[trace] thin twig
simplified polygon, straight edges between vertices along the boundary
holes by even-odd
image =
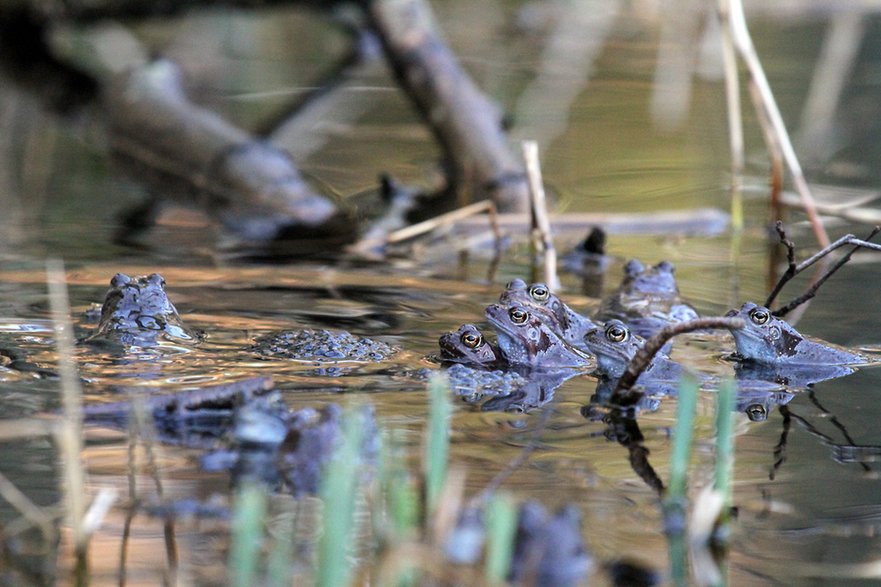
[[[775,316],[782,318],[791,311],[814,297],[821,285],[839,269],[848,262],[854,253],[862,247],[854,246],[847,254],[840,259],[824,274],[817,279],[806,292],[794,299],[784,306],[771,313]],[[870,241],[881,231],[881,227],[876,226],[866,238],[865,241]]]
[[[881,245],[868,241],[877,235],[881,228],[875,227],[866,239],[860,239],[851,233],[843,236],[792,268],[792,255],[791,251],[792,243],[786,240],[782,228],[778,228],[783,244],[787,246],[790,266],[778,282],[765,304],[767,308],[785,284],[794,277],[827,256],[833,251],[843,246],[854,245],[854,249],[847,254],[812,286],[804,295],[790,303],[783,314],[779,314],[783,309],[774,312],[775,315],[781,316],[814,296],[817,288],[848,260],[858,248],[866,248],[881,251]]]
[[[709,317],[685,321],[667,326],[646,341],[644,345],[633,357],[624,373],[618,381],[617,385],[611,396],[609,403],[616,406],[625,407],[635,405],[645,393],[641,390],[632,390],[641,373],[650,365],[653,358],[670,339],[677,335],[697,330],[710,329],[739,329],[745,327],[743,318]]]
[[[741,0],[730,0],[729,22],[735,47],[745,64],[749,75],[755,85],[760,103],[757,107],[762,109],[770,122],[784,158],[791,172],[794,184],[802,199],[802,203],[818,242],[823,246],[827,246],[830,241],[814,204],[814,200],[787,132],[781,115],[760,62],[748,30]]]
[[[66,513],[78,559],[85,557],[86,535],[82,524],[86,509],[85,498],[85,474],[81,460],[82,446],[82,393],[76,367],[73,360],[74,348],[74,339],[63,263],[58,260],[49,260],[47,264],[47,276],[50,306],[58,350],[63,414],[63,420],[57,431],[56,437],[62,457],[63,475],[63,491],[67,508]]]
[[[32,501],[5,476],[0,473],[0,495],[5,501],[16,509],[31,524],[39,528],[45,541],[51,544],[54,538],[55,533],[54,526],[54,516],[43,508],[37,505]]]
[[[795,247],[793,242],[787,238],[782,220],[778,220],[775,224],[775,229],[779,237],[780,241],[787,249],[787,260],[788,266],[786,272],[782,275],[763,305],[769,308],[785,284],[794,277],[796,273],[795,252]]]
[[[386,242],[390,244],[401,242],[434,230],[442,226],[455,223],[463,219],[485,212],[489,212],[489,222],[496,238],[497,248],[501,240],[495,205],[492,201],[485,200],[471,204],[395,231],[388,235]]]
[[[554,247],[539,159],[538,144],[534,141],[522,141],[522,147],[529,183],[531,208],[534,234],[537,234],[544,257],[544,283],[553,291],[559,290],[560,284],[557,276],[556,257],[556,252]]]

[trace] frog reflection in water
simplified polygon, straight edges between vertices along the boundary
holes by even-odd
[[[487,341],[481,332],[473,324],[463,324],[457,331],[444,333],[439,339],[440,355],[441,360],[445,362],[461,363],[471,366],[490,368],[503,366],[505,362],[498,348]]]
[[[505,291],[501,294],[499,303],[504,306],[509,306],[517,304],[534,313],[551,328],[568,344],[585,351],[583,339],[587,332],[597,327],[590,319],[574,311],[568,306],[545,285],[540,283],[535,283],[528,286],[522,279],[515,279],[507,284]]]
[[[200,335],[184,325],[176,309],[165,292],[165,281],[161,275],[154,273],[147,276],[130,277],[119,272],[112,279],[102,307],[99,325],[95,332],[87,338],[85,342],[109,341],[132,346],[146,346],[155,345],[160,338],[177,342],[193,342],[199,339]]]
[[[667,325],[697,318],[697,312],[690,306],[682,302],[674,276],[675,268],[671,263],[664,261],[647,268],[634,258],[626,264],[624,269],[625,275],[619,288],[605,299],[595,314],[595,318],[601,321],[616,319],[623,321],[638,335],[648,337]]]
[[[486,317],[496,330],[500,350],[505,359],[510,363],[546,370],[571,367],[587,367],[593,362],[588,354],[568,344],[541,314],[529,310],[526,306],[515,304],[507,306],[495,304],[486,307]]]
[[[827,366],[853,365],[867,362],[866,357],[832,346],[808,340],[785,321],[772,315],[768,309],[748,301],[738,310],[731,310],[726,315],[730,317],[742,317],[747,325],[743,329],[731,331],[736,343],[736,357],[743,360],[774,365],[797,366],[816,368]]]

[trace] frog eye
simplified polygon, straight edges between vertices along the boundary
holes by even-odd
[[[463,333],[460,340],[467,348],[475,349],[481,346],[483,342],[483,339],[481,334],[473,332],[467,332]]]
[[[612,342],[619,343],[627,340],[629,333],[625,326],[617,324],[612,324],[606,328],[605,335],[608,340]]]
[[[505,287],[507,291],[508,290],[519,290],[526,289],[526,282],[519,278],[515,278],[507,283]]]
[[[512,322],[519,325],[525,323],[529,316],[528,312],[518,307],[510,309],[509,316]]]
[[[769,312],[763,309],[755,308],[757,309],[752,310],[749,315],[751,320],[758,325],[762,325],[769,321],[770,316]]]
[[[537,302],[544,302],[548,299],[550,294],[549,289],[545,285],[541,284],[536,284],[530,287],[529,292],[530,296]]]

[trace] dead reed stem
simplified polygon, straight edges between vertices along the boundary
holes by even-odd
[[[55,534],[54,525],[54,516],[50,514],[43,508],[35,504],[5,476],[0,473],[0,496],[8,503],[12,506],[31,524],[40,529],[44,539],[47,543],[53,543]]]
[[[733,225],[737,231],[743,228],[742,178],[744,167],[744,145],[742,115],[739,80],[736,57],[730,27],[724,25],[729,21],[730,8],[728,0],[719,0],[718,7],[720,20],[723,24],[721,31],[722,51],[729,133],[729,143],[731,154],[732,178],[731,188],[732,196],[731,212]]]
[[[522,141],[522,149],[529,181],[533,237],[538,244],[537,248],[543,252],[544,283],[553,291],[559,290],[560,284],[557,274],[556,252],[554,247],[540,165],[537,141]]]
[[[71,322],[64,266],[60,260],[48,260],[47,265],[47,277],[50,306],[59,357],[59,368],[63,417],[55,436],[61,455],[63,480],[62,489],[66,506],[67,522],[71,530],[77,558],[84,558],[87,542],[87,536],[83,524],[86,508],[85,475],[81,459],[82,447],[82,392],[74,359],[74,339]]]
[[[757,100],[756,110],[764,113],[768,120],[774,136],[779,145],[783,158],[790,170],[794,185],[801,197],[803,207],[808,217],[817,240],[824,247],[831,243],[815,207],[814,201],[777,105],[749,33],[741,0],[728,0],[730,11],[727,15],[727,24],[730,28],[734,46],[746,66],[748,74],[756,89]]]
[[[496,242],[496,247],[500,249],[501,237],[497,216],[496,205],[490,200],[486,200],[467,205],[452,211],[392,232],[387,236],[387,243],[392,244],[411,239],[446,225],[452,224],[466,218],[487,212],[489,216],[489,220]]]

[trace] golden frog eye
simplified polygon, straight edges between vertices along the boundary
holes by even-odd
[[[615,324],[610,326],[606,329],[605,334],[607,339],[612,342],[619,343],[625,341],[628,337],[628,330],[624,327],[620,325]]]
[[[478,348],[483,342],[482,336],[478,333],[472,332],[465,332],[461,337],[461,341],[465,346],[469,348],[474,349]]]
[[[545,285],[541,284],[536,284],[530,287],[529,292],[530,296],[537,302],[544,302],[548,299],[550,294],[549,289]]]
[[[525,323],[529,316],[528,312],[518,307],[514,307],[509,312],[509,316],[511,320],[514,324],[521,324]]]
[[[770,314],[765,310],[756,308],[749,315],[751,319],[754,323],[758,325],[762,325],[769,321]]]

